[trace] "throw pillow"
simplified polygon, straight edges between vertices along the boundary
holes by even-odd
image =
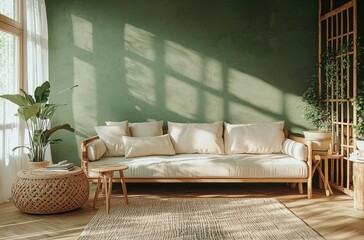
[[[282,151],[282,146],[284,139],[284,134],[283,130],[284,126],[284,121],[280,122],[271,123],[251,124],[233,124],[225,123],[225,131],[224,135],[225,143],[225,149],[226,153],[230,154],[239,153],[274,153]]]
[[[218,122],[210,124],[186,123],[180,123],[168,122],[168,133],[170,134],[171,140],[176,151],[176,153],[199,153],[224,154],[224,147],[222,135],[223,131],[223,127],[222,122]]]
[[[124,126],[118,125],[111,125],[107,126],[99,126],[95,127],[95,129],[97,133],[100,138],[105,144],[107,149],[106,154],[108,156],[122,156],[125,154],[124,145],[122,140],[122,136],[127,136],[128,134],[128,128]]]
[[[129,135],[130,137],[129,122],[127,120],[125,121],[118,122],[114,121],[107,121],[105,122],[107,126],[117,125],[123,127],[121,128],[126,129],[128,137]]]
[[[171,142],[169,135],[165,135],[149,137],[132,137],[124,136],[122,137],[125,148],[125,157],[137,157],[155,155],[175,155],[176,153]]]
[[[99,139],[97,140],[92,142],[86,145],[87,155],[89,161],[93,161],[98,160],[106,153],[107,149],[104,143],[101,139]]]
[[[156,121],[154,122],[147,122],[133,123],[129,123],[130,135],[130,136],[137,137],[147,137],[158,136],[163,135],[163,121]]]

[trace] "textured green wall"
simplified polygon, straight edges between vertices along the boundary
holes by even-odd
[[[141,121],[157,119],[186,122],[210,122],[221,120],[232,122],[267,122],[279,120],[286,120],[286,128],[297,133],[307,126],[298,107],[298,98],[302,93],[306,84],[306,78],[316,72],[315,66],[317,61],[317,0],[242,0],[238,1],[204,0],[146,0],[142,1],[82,0],[46,0],[49,34],[50,81],[53,93],[75,84],[80,85],[74,92],[52,97],[53,102],[64,102],[69,104],[58,112],[55,123],[70,122],[77,130],[75,136],[68,132],[58,133],[64,142],[52,147],[54,161],[66,159],[79,163],[79,143],[84,138],[95,134],[93,127],[103,124],[105,120],[120,120]]]

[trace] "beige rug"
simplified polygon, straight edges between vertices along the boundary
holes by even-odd
[[[79,239],[145,239],[149,240],[156,239],[206,239],[210,240],[225,239],[295,239],[324,239],[276,199],[266,198],[247,199],[235,198],[194,198],[164,199],[130,198],[127,206],[123,199],[112,199],[110,214],[106,214],[105,207],[101,207],[82,233]]]

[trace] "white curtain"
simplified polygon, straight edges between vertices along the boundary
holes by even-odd
[[[46,12],[45,4],[44,0],[23,0],[24,8],[24,72],[23,76],[24,80],[24,88],[28,93],[33,93],[36,87],[48,80],[48,36]],[[28,160],[26,154],[19,151],[11,152],[14,147],[28,143],[27,134],[23,124],[18,118],[14,116],[17,110],[17,106],[4,100],[1,100],[0,109],[1,116],[0,123],[0,188],[0,203],[8,200],[11,196],[11,185],[18,171],[25,168]],[[18,81],[14,81],[14,78],[9,78],[2,87],[1,94],[17,93],[20,86]],[[15,65],[15,61],[11,64]],[[50,159],[50,153],[48,159]]]

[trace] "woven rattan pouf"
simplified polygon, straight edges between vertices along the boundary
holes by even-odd
[[[15,206],[20,210],[27,213],[38,214],[49,214],[69,211],[80,207],[88,201],[89,193],[89,183],[86,175],[79,167],[75,167],[74,170],[67,172],[44,171],[44,169],[30,170],[23,170],[18,172],[15,180],[12,186],[12,195]]]

